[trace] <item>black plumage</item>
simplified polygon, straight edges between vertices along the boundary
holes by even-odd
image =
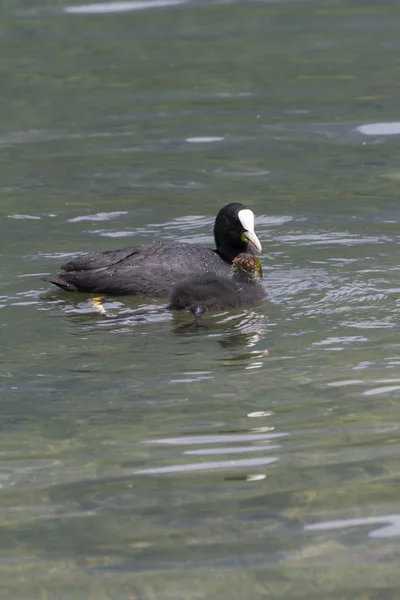
[[[197,317],[208,310],[218,310],[249,305],[259,302],[265,298],[266,293],[261,281],[261,267],[258,259],[249,253],[240,253],[233,261],[229,275],[204,274],[193,276],[175,285],[172,291],[168,310],[190,310]]]

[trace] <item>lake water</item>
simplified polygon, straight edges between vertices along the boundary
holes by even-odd
[[[400,587],[399,438],[400,407],[399,268],[400,97],[400,3],[388,1],[252,1],[190,2],[183,0],[80,4],[27,0],[1,3],[0,189],[1,305],[0,574],[2,599],[163,600],[168,599],[259,600],[398,600]],[[201,332],[183,328],[190,315],[172,317],[162,311],[164,303],[154,298],[105,298],[106,319],[89,301],[89,296],[63,293],[38,279],[77,253],[163,239],[212,244],[212,225],[217,210],[229,201],[242,201],[255,212],[268,300],[257,308],[206,315]]]

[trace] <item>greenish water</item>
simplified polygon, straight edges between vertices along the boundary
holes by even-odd
[[[400,586],[399,439],[400,391],[399,291],[400,63],[400,4],[388,1],[186,2],[173,6],[131,3],[84,7],[26,1],[1,3],[0,179],[1,328],[0,399],[0,598],[113,600],[216,599],[398,600]],[[268,299],[261,308],[206,316],[207,330],[196,332],[179,329],[188,317],[170,318],[155,298],[107,298],[107,320],[94,309],[87,297],[53,290],[36,276],[50,271],[77,252],[170,238],[210,244],[214,214],[228,201],[242,201],[255,212]]]

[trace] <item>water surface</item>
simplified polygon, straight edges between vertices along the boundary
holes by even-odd
[[[400,8],[393,2],[189,2],[167,1],[67,4],[54,3],[3,3],[1,68],[3,73],[0,120],[1,359],[0,572],[4,598],[77,599],[262,599],[395,600],[399,589],[399,428],[400,380],[398,228]],[[217,210],[229,201],[242,201],[255,212],[268,299],[261,307],[208,315],[204,331],[181,329],[190,316],[170,317],[156,298],[106,298],[106,318],[82,295],[61,293],[38,278],[80,251],[113,248],[165,238],[212,245],[212,225]]]

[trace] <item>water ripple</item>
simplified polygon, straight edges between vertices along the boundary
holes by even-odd
[[[305,531],[326,531],[351,527],[357,527],[384,524],[385,526],[371,531],[368,535],[372,538],[388,538],[400,536],[400,515],[397,514],[380,517],[360,518],[327,521],[305,526]]]
[[[152,474],[167,474],[185,472],[191,472],[221,469],[233,469],[258,466],[262,466],[274,463],[279,459],[273,457],[271,458],[262,458],[242,459],[223,461],[216,461],[197,463],[185,464],[136,470],[135,475]]]
[[[148,0],[144,1],[134,0],[130,1],[95,3],[70,6],[64,7],[64,12],[68,14],[103,14],[127,12],[160,8],[172,7],[186,3],[191,0]]]

